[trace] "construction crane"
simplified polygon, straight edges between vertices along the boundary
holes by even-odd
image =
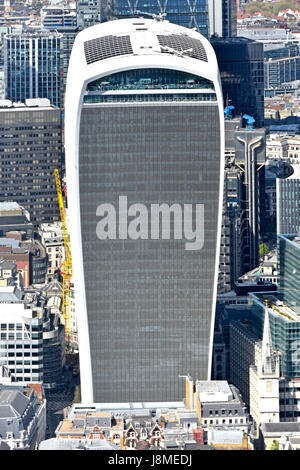
[[[69,236],[67,228],[66,217],[63,201],[62,191],[60,177],[58,169],[54,169],[56,184],[58,199],[64,241],[65,253],[65,261],[63,261],[61,273],[63,277],[63,319],[65,327],[66,338],[68,344],[70,329],[70,284],[73,272],[72,269],[72,261]]]

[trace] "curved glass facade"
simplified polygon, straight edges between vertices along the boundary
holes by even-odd
[[[79,146],[79,181],[82,248],[94,395],[94,402],[119,402],[181,400],[184,395],[184,381],[178,376],[190,374],[201,380],[208,379],[208,371],[218,225],[220,169],[220,126],[218,101],[187,102],[180,97],[175,87],[176,102],[120,102],[83,104],[81,112]],[[96,235],[98,205],[109,204],[117,208],[120,196],[127,196],[129,206],[141,203],[150,213],[152,204],[180,205],[204,205],[204,247],[195,251],[186,251],[184,240],[175,238],[175,226],[171,222],[169,239],[137,238],[99,239]],[[212,85],[200,77],[169,70],[143,69],[109,76],[117,79],[118,90],[150,77],[158,86],[171,84],[185,87],[189,79],[201,88]],[[101,86],[101,81],[112,82],[106,77],[89,85],[88,90]],[[123,228],[121,220],[116,218],[117,233]]]
[[[89,83],[86,92],[97,91],[107,91],[116,90],[120,91],[125,90],[140,90],[195,89],[214,89],[213,83],[205,78],[178,70],[162,69],[141,69],[127,70],[106,76]]]

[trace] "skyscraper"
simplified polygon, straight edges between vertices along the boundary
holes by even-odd
[[[231,37],[225,38],[218,37],[210,39],[216,54],[221,75],[224,103],[225,108],[229,104],[235,107],[234,111],[236,115],[245,114],[255,117],[255,126],[260,127],[264,125],[264,65],[263,44],[252,40],[241,37]]]
[[[224,130],[222,97],[216,58],[208,41],[197,32],[167,22],[138,18],[109,22],[84,30],[77,35],[71,56],[67,82],[65,112],[66,161],[71,243],[79,335],[82,401],[91,402],[180,400],[184,394],[184,384],[177,376],[189,374],[202,380],[210,378],[223,194],[223,162]]]
[[[28,100],[24,103],[14,104],[8,100],[0,101],[0,157],[1,201],[13,201],[18,203],[29,212],[31,220],[35,225],[45,222],[51,222],[59,220],[59,212],[54,174],[54,168],[61,169],[62,159],[62,126],[60,109],[50,105],[49,100]]]
[[[146,2],[141,0],[102,0],[101,4],[101,17],[102,21],[108,19],[117,18],[122,19],[141,15],[145,16],[158,15],[165,15],[165,19],[173,23],[189,28],[195,28],[206,37],[209,37],[208,3],[212,0],[174,0],[166,0],[162,2],[159,0],[150,0]]]
[[[209,36],[215,35],[221,37],[232,37],[236,36],[237,30],[237,7],[236,0],[207,0],[208,4],[209,31]]]
[[[282,234],[295,234],[299,232],[300,224],[300,164],[295,164],[291,166],[291,174],[285,178],[276,178],[276,225],[277,235]]]
[[[62,105],[61,100],[63,67],[61,53],[62,49],[62,34],[55,32],[41,31],[37,32],[11,33],[5,36],[4,45],[5,97],[10,100],[23,102],[27,99],[34,98],[48,98],[52,104],[59,107]]]

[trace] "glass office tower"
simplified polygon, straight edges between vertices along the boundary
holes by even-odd
[[[103,21],[115,18],[127,18],[140,15],[146,16],[157,15],[165,15],[165,19],[173,23],[189,28],[195,28],[206,37],[209,37],[208,5],[208,0],[164,0],[163,2],[159,0],[150,0],[146,1],[140,0],[103,0],[101,7],[101,20]]]
[[[4,43],[4,61],[5,83],[5,97],[10,100],[16,102],[31,98],[48,98],[52,104],[58,107],[62,105],[61,100],[62,82],[61,78],[62,66],[62,35],[56,32],[44,31],[31,31],[22,33],[12,33],[5,36]]]
[[[217,64],[213,51],[207,40],[198,33],[170,23],[139,18],[108,22],[82,31],[76,38],[71,56],[66,89],[66,154],[68,197],[71,224],[70,229],[79,337],[82,402],[119,402],[183,400],[185,381],[178,376],[189,374],[204,381],[210,377],[223,190],[223,153],[224,137],[222,97]],[[191,233],[197,231],[197,210],[201,211],[201,241],[197,244],[191,243]],[[160,213],[157,220],[152,216],[159,205]],[[193,225],[187,231],[190,215]]]

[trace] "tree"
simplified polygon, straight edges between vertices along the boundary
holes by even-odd
[[[279,441],[275,440],[273,440],[273,442],[271,446],[270,445],[270,450],[279,450]]]
[[[265,243],[261,243],[259,246],[259,254],[261,259],[265,259],[263,258],[268,254],[269,250],[269,248],[267,244]]]

